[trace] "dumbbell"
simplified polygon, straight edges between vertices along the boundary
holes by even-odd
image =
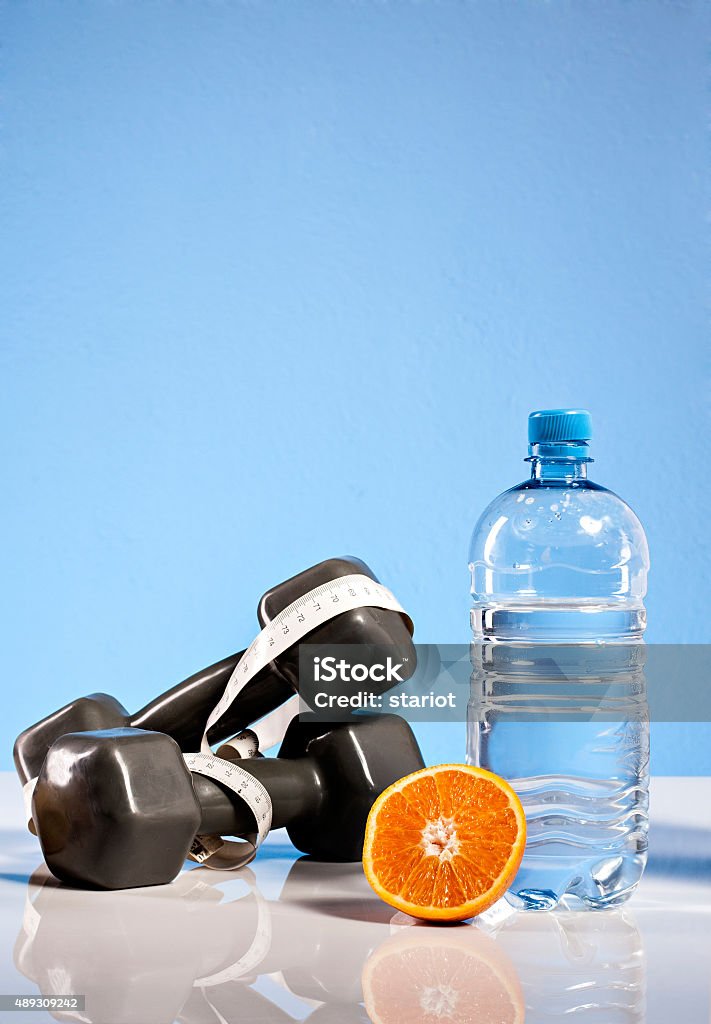
[[[76,699],[22,732],[14,744],[14,758],[17,771],[23,784],[37,776],[49,747],[59,737],[67,733],[130,727],[168,733],[185,752],[198,750],[208,716],[220,698],[234,669],[243,655],[244,651],[232,655],[196,673],[155,699],[132,716],[117,700],[105,693],[96,693]],[[412,621],[405,615],[385,608],[363,607],[344,612],[313,630],[305,639],[308,644],[329,645],[362,645],[362,660],[366,665],[383,660],[383,650],[402,660],[409,674],[415,670],[416,657],[411,638],[413,630]],[[283,653],[248,684],[222,718],[210,729],[209,740],[213,744],[233,736],[290,698],[299,686],[299,657],[297,645]],[[259,602],[257,613],[261,627],[272,621],[283,609],[316,587],[346,575],[358,573],[377,579],[371,569],[356,557],[327,559],[267,591]]]
[[[115,729],[66,734],[52,744],[41,767],[33,799],[33,818],[46,863],[55,876],[74,885],[118,889],[167,883],[179,873],[196,833],[241,836],[255,832],[255,819],[249,807],[234,793],[206,776],[189,773],[177,743],[165,734],[136,729]],[[260,781],[270,795],[273,807],[272,828],[285,826],[296,848],[319,859],[353,861],[360,859],[367,815],[375,799],[387,786],[424,765],[418,744],[406,720],[392,714],[358,718],[329,726],[310,714],[291,721],[277,757],[239,760],[240,767]]]

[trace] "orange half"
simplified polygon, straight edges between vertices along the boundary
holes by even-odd
[[[372,888],[388,904],[413,917],[437,921],[456,921],[474,917],[493,905],[510,885],[520,865],[526,841],[525,815],[518,796],[504,779],[479,767],[446,763],[414,772],[386,789],[375,802],[368,817],[363,854],[363,869]]]

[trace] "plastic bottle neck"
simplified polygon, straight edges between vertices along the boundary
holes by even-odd
[[[593,461],[588,454],[588,445],[584,442],[558,442],[552,443],[529,444],[529,457],[525,460],[531,463],[531,479],[539,481],[563,481],[567,482],[587,479],[587,464]]]

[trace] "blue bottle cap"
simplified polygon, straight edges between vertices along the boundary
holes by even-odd
[[[588,442],[592,437],[592,421],[589,411],[578,409],[551,409],[535,411],[530,414],[528,420],[528,439],[530,444],[565,442]]]

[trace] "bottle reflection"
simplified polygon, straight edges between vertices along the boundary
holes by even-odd
[[[641,936],[631,911],[626,908],[596,913],[555,911],[547,915],[512,914],[496,932],[496,942],[516,963],[525,999],[527,1024],[539,1024],[566,1019],[586,1024],[641,1024],[645,1019],[645,962]]]

